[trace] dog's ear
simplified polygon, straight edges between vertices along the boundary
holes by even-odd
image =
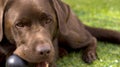
[[[67,5],[66,4],[62,4],[64,3],[60,1],[62,0],[52,0],[53,2],[52,3],[56,13],[57,19],[57,20],[59,27],[60,33],[64,35],[68,33],[67,30],[68,32],[68,28],[66,24],[68,18],[69,10]]]
[[[56,13],[59,26],[60,33],[63,35],[67,35],[72,32],[71,31],[71,30],[74,31],[76,30],[74,29],[79,29],[81,27],[81,30],[84,25],[81,23],[80,22],[80,21],[75,14],[70,8],[67,4],[64,3],[60,0],[52,0],[53,2],[54,7],[53,5],[54,9],[55,7],[55,11]],[[73,27],[74,27],[75,28],[73,28]],[[72,27],[72,28],[71,28],[71,27]],[[78,28],[78,27],[79,27],[79,28]]]
[[[6,5],[8,0],[0,0],[0,41],[2,41],[3,35],[3,21],[4,9]]]
[[[0,42],[2,40],[3,34],[3,28],[2,30],[3,26],[2,27],[3,20],[3,2],[4,4],[3,0],[0,0]]]

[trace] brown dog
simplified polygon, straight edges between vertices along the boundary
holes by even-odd
[[[109,41],[117,43],[120,43],[120,33],[115,31],[100,29],[89,27],[82,24],[75,15],[69,7],[69,6],[65,4],[59,0],[28,0],[30,1],[24,0],[0,0],[0,46],[0,51],[6,55],[6,57],[0,56],[1,60],[1,64],[5,59],[3,58],[6,58],[12,54],[12,53],[17,55],[25,60],[30,63],[33,64],[38,67],[44,65],[45,66],[49,65],[49,67],[55,67],[55,63],[54,62],[56,59],[58,55],[58,46],[64,48],[69,49],[67,48],[74,49],[84,48],[83,53],[83,60],[88,63],[90,63],[96,59],[97,59],[96,48],[96,44],[97,42],[95,37],[96,37],[101,40]],[[59,45],[57,44],[58,42],[59,44]],[[97,31],[97,35],[96,33]]]

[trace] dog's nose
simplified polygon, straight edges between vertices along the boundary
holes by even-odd
[[[38,45],[36,48],[37,53],[41,56],[48,56],[50,54],[51,50],[50,46],[46,45],[44,46]]]

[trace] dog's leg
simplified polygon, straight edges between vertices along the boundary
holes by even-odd
[[[96,44],[97,42],[95,38],[93,37],[86,47],[84,47],[85,49],[83,51],[82,59],[87,63],[93,63],[91,62],[97,59],[96,47]]]
[[[97,55],[96,50],[97,41],[96,38],[95,38],[89,34],[88,33],[88,37],[86,37],[87,35],[87,30],[86,32],[86,36],[81,36],[81,39],[80,37],[76,37],[73,33],[70,37],[70,35],[66,36],[68,35],[64,36],[60,36],[60,43],[62,43],[58,46],[61,46],[65,48],[65,49],[69,51],[69,50],[73,49],[72,50],[76,49],[74,50],[78,49],[83,48],[83,54],[82,58],[86,63],[90,63],[97,59]],[[86,40],[83,40],[83,38],[86,38]],[[65,53],[65,51],[62,52]]]

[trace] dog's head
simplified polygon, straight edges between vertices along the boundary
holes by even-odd
[[[66,29],[64,25],[66,25],[63,23],[67,20],[64,18],[68,17],[65,15],[68,13],[65,13],[66,11],[64,7],[63,8],[61,7],[65,5],[61,5],[60,6],[61,2],[57,2],[60,0],[28,0],[30,1],[24,0],[0,0],[0,40],[2,40],[4,34],[6,37],[11,43],[16,45],[16,49],[13,53],[19,56],[25,60],[31,63],[37,63],[46,62],[51,63],[54,59],[56,53],[55,48],[53,41],[54,41],[57,33],[57,26],[59,26],[61,34],[63,31],[65,34],[66,30],[65,32]],[[3,30],[3,26],[4,28],[4,33]]]

